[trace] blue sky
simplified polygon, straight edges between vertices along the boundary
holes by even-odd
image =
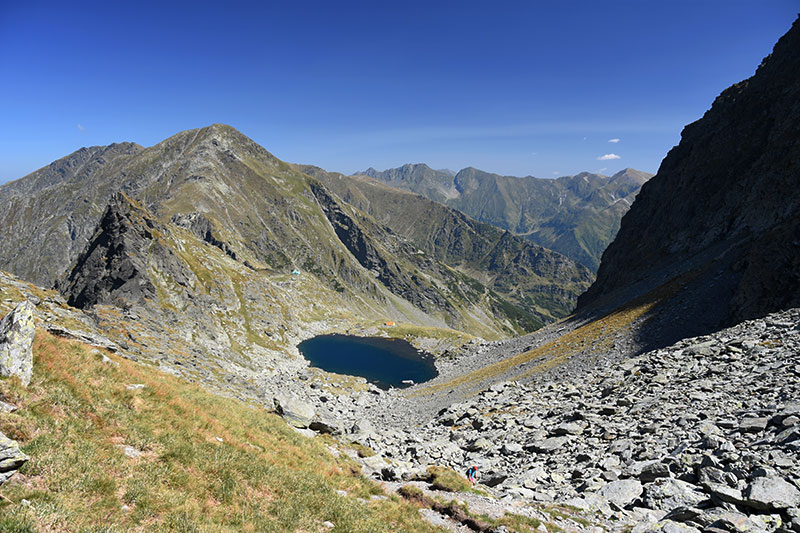
[[[749,76],[800,12],[798,0],[493,2],[164,2],[45,2],[0,0],[0,183],[24,175],[83,146],[131,140],[147,147],[181,130],[222,122],[236,127],[282,159],[349,173],[371,166],[382,169],[410,162],[425,162],[436,168],[472,166],[504,174],[549,177],[587,170],[611,173],[627,166],[654,172],[667,151],[678,142],[682,126],[700,117],[722,89]]]

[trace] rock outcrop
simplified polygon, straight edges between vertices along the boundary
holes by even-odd
[[[682,275],[685,298],[683,312],[670,317],[677,329],[690,336],[800,304],[800,75],[800,18],[777,44],[752,77],[723,91],[702,118],[684,128],[680,144],[669,152],[656,175],[645,184],[629,212],[623,218],[619,234],[603,255],[596,282],[579,300],[579,311],[618,305]]]
[[[121,307],[156,296],[156,289],[147,275],[148,266],[144,262],[148,255],[155,253],[171,264],[170,252],[156,239],[159,225],[140,208],[136,207],[123,192],[113,196],[88,246],[80,256],[61,284],[60,290],[70,305],[81,308],[88,308],[99,303],[118,303]],[[171,276],[179,273],[172,269]]]
[[[17,442],[0,433],[0,486],[4,483],[18,471],[30,458],[20,450]]]
[[[32,346],[35,334],[35,329],[33,317],[33,304],[28,301],[21,303],[10,313],[0,321],[0,376],[18,376],[24,387],[28,385],[32,377],[33,367],[33,359]]]

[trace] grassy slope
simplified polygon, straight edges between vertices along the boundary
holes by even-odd
[[[0,417],[0,431],[18,440],[32,460],[1,489],[5,499],[0,505],[0,530],[7,531],[168,531],[325,531],[322,521],[333,521],[336,531],[434,531],[420,520],[416,508],[395,498],[367,503],[359,500],[380,490],[355,472],[359,469],[348,459],[333,457],[321,440],[301,437],[274,415],[263,410],[211,394],[198,387],[139,364],[111,356],[120,366],[103,363],[97,350],[38,331],[34,347],[34,378],[28,389],[21,388],[15,378],[0,380],[0,395],[20,407],[17,412]],[[126,444],[144,452],[138,458],[128,458],[121,449]],[[127,390],[126,384],[144,383],[144,390]],[[18,505],[25,498],[31,506]]]
[[[637,298],[599,318],[590,321],[557,337],[553,340],[530,350],[520,353],[442,382],[422,387],[409,394],[411,396],[423,396],[439,394],[460,386],[472,393],[477,392],[491,383],[502,380],[523,380],[535,374],[541,373],[563,363],[580,353],[603,353],[622,333],[641,326],[641,322],[649,319],[652,311],[675,295],[681,285],[690,277],[686,275],[672,280],[642,296]]]

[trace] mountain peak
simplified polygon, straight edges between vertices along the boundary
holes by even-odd
[[[639,183],[639,185],[643,184],[649,180],[653,175],[653,174],[628,167],[628,168],[623,169],[611,176],[609,180],[613,181],[617,180],[621,178],[627,178]]]
[[[666,155],[656,175],[641,187],[641,192],[623,221],[618,236],[604,252],[596,283],[580,298],[579,309],[611,303],[647,292],[669,280],[692,275],[692,280],[682,291],[687,302],[683,308],[694,306],[704,311],[684,314],[684,335],[702,334],[727,323],[760,316],[800,303],[800,286],[797,275],[800,253],[795,243],[800,232],[800,191],[799,187],[800,113],[800,17],[758,69],[755,75],[722,91],[702,118],[684,127],[680,143]],[[637,176],[626,169],[626,176]]]

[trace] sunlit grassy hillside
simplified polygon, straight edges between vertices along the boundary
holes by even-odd
[[[100,351],[38,330],[34,346],[34,379],[26,390],[13,378],[0,380],[0,397],[20,407],[15,413],[0,415],[0,431],[19,442],[32,460],[0,489],[0,531],[338,531],[342,532],[405,531],[414,532],[435,530],[420,519],[417,508],[397,498],[369,499],[381,490],[360,475],[358,467],[346,456],[335,457],[322,439],[304,439],[273,413],[218,396],[148,367],[109,355],[116,364],[103,362]]]

